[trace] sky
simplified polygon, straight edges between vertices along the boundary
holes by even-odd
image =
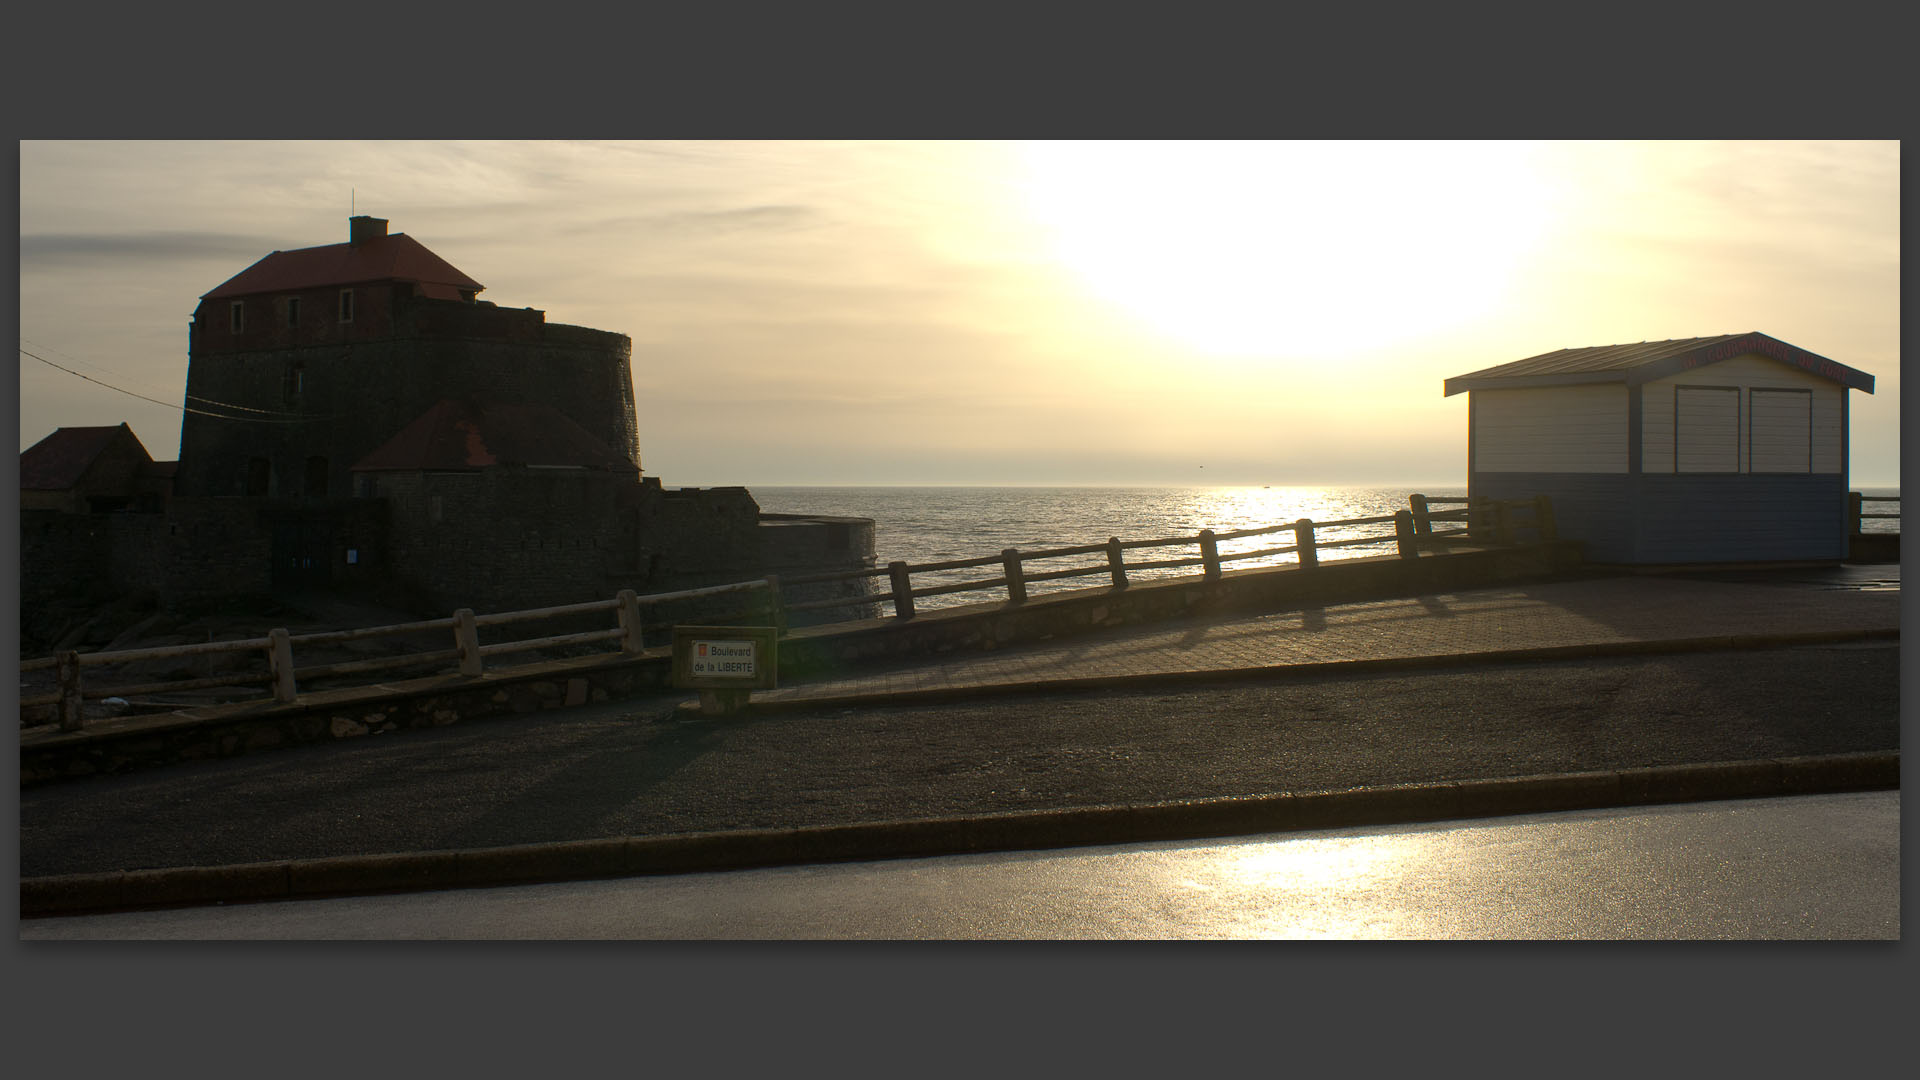
[[[1467,395],[1442,396],[1443,379],[1557,349],[1758,331],[1875,375],[1876,394],[1851,393],[1854,485],[1899,484],[1898,142],[855,142],[351,142],[29,141],[20,143],[20,448],[62,427],[127,422],[157,460],[177,457],[189,319],[199,297],[269,252],[344,242],[351,213],[382,217],[487,287],[480,298],[631,337],[643,469],[669,486],[846,484],[1465,485]]]

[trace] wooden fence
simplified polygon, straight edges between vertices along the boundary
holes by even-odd
[[[1464,540],[1512,546],[1523,531],[1537,539],[1555,538],[1550,501],[1544,496],[1526,500],[1435,498],[1414,494],[1409,508],[1389,515],[1321,522],[1303,518],[1288,524],[1221,532],[1203,530],[1195,536],[1124,541],[1115,536],[1103,543],[1027,551],[1009,548],[996,555],[929,563],[893,562],[884,567],[789,577],[785,585],[800,586],[886,578],[889,591],[853,598],[836,598],[783,604],[789,613],[841,609],[876,603],[892,603],[895,618],[910,619],[916,614],[915,599],[964,592],[1002,592],[1009,603],[1025,602],[1030,584],[1079,577],[1107,577],[1115,589],[1130,585],[1130,573],[1198,567],[1205,578],[1218,579],[1228,564],[1291,554],[1301,569],[1316,568],[1323,550],[1391,546],[1401,558],[1414,558],[1421,552]],[[985,567],[999,569],[994,576],[943,584],[914,586],[913,575]],[[1218,549],[1221,542],[1290,533],[1293,542],[1224,554]],[[1195,553],[1127,562],[1127,552],[1192,547]],[[1337,529],[1371,531],[1335,540],[1320,540],[1317,535]],[[1059,566],[1057,560],[1082,558],[1083,564]],[[1456,505],[1459,509],[1435,510],[1436,505]],[[1086,564],[1084,556],[1104,556]]]
[[[1862,535],[1865,531],[1863,526],[1865,520],[1900,520],[1899,497],[1865,496],[1858,492],[1850,492],[1848,510],[1849,532],[1853,535]],[[1893,513],[1866,513],[1863,506],[1868,503],[1881,504],[1893,504]],[[1897,528],[1891,531],[1897,532]]]
[[[1526,500],[1432,498],[1415,494],[1408,509],[1389,515],[1323,522],[1303,518],[1289,524],[1162,539],[1124,540],[1023,552],[1009,548],[997,555],[920,564],[897,561],[881,568],[758,580],[645,596],[624,589],[610,600],[483,615],[464,608],[445,618],[403,624],[296,635],[278,628],[259,638],[100,653],[66,652],[21,663],[21,673],[54,669],[59,689],[19,699],[22,708],[57,705],[60,729],[73,732],[84,727],[83,704],[89,700],[223,687],[267,686],[274,701],[293,702],[301,682],[432,664],[470,676],[482,674],[488,657],[533,650],[614,643],[616,652],[641,653],[643,607],[734,594],[764,593],[757,604],[750,599],[741,617],[782,628],[793,613],[867,607],[891,601],[896,619],[913,618],[916,598],[965,592],[1003,592],[1007,602],[1024,603],[1031,583],[1104,575],[1116,589],[1130,586],[1130,574],[1197,567],[1205,578],[1218,579],[1230,563],[1283,555],[1294,555],[1299,570],[1312,571],[1325,550],[1392,546],[1401,559],[1464,542],[1512,547],[1524,531],[1540,542],[1555,538],[1551,504],[1545,495]],[[264,668],[190,679],[103,686],[83,686],[82,668],[233,653],[264,659]],[[451,632],[450,648],[297,668],[293,650],[405,634]],[[578,618],[612,611],[617,620],[610,628],[481,644],[478,629],[559,618]],[[782,589],[842,585],[881,577],[889,579],[889,592],[785,603]],[[1000,570],[995,576],[953,583],[914,587],[913,575],[990,566]],[[1286,534],[1292,542],[1222,554],[1220,542]],[[1195,553],[1128,561],[1128,553],[1193,548]],[[1366,529],[1358,536],[1323,541],[1315,534],[1336,529]],[[1035,568],[1035,564],[1098,555],[1090,564]]]
[[[98,653],[63,652],[55,656],[23,661],[21,674],[54,668],[59,690],[19,699],[21,707],[57,705],[61,730],[80,730],[84,724],[83,701],[135,695],[224,687],[270,686],[274,701],[294,701],[300,682],[392,669],[438,664],[472,677],[483,673],[487,658],[517,652],[614,642],[618,651],[636,655],[644,649],[642,609],[647,606],[737,594],[766,593],[760,603],[739,614],[779,625],[777,577],[645,596],[623,589],[613,599],[537,609],[478,615],[470,609],[459,609],[451,617],[409,623],[298,635],[277,628],[260,638]],[[83,667],[115,666],[138,662],[236,653],[265,658],[264,670],[230,672],[201,678],[122,685],[83,687],[80,672]],[[301,668],[295,665],[293,649],[407,634],[451,631],[451,648]],[[616,627],[503,641],[482,645],[479,628],[607,613],[615,613]]]

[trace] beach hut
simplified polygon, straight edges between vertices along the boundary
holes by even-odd
[[[1587,561],[1622,565],[1841,560],[1848,555],[1848,390],[1874,391],[1873,376],[1757,332],[1732,335],[1558,350],[1445,380],[1444,394],[1469,394],[1469,495],[1503,499],[1550,495],[1560,536],[1584,542]]]

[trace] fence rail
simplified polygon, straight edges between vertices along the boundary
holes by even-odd
[[[55,656],[25,660],[20,666],[22,673],[54,669],[59,687],[55,692],[20,697],[21,708],[57,705],[61,730],[80,730],[84,725],[83,702],[130,695],[228,687],[270,686],[274,701],[294,701],[300,681],[433,664],[454,664],[462,675],[482,675],[488,658],[532,650],[616,642],[621,653],[638,654],[644,647],[642,610],[649,606],[737,594],[766,593],[766,598],[749,617],[779,618],[777,577],[765,579],[641,596],[625,589],[609,600],[480,615],[464,608],[443,619],[296,635],[275,628],[266,637],[98,653],[63,652]],[[239,671],[192,679],[112,685],[82,685],[81,668],[117,666],[148,661],[235,654],[264,663],[265,670]],[[293,649],[407,634],[452,631],[452,648],[296,668]],[[612,628],[543,636],[481,644],[479,629],[610,612],[615,613],[617,625]]]
[[[1898,521],[1901,516],[1899,512],[1900,497],[1896,496],[1866,496],[1857,492],[1850,492],[1848,511],[1849,530],[1852,535],[1860,535],[1864,533],[1863,522],[1867,520],[1889,520]],[[1894,513],[1868,513],[1863,511],[1866,503],[1885,504],[1893,504]]]
[[[1522,531],[1541,541],[1555,538],[1552,511],[1548,498],[1497,501],[1411,496],[1409,509],[1393,514],[1323,522],[1303,518],[1287,524],[1166,538],[1108,541],[918,564],[896,561],[884,567],[749,581],[642,596],[626,589],[607,600],[480,615],[463,608],[448,617],[391,625],[293,635],[283,628],[270,631],[265,637],[99,653],[66,652],[22,662],[22,673],[54,669],[58,690],[20,698],[21,708],[57,705],[60,729],[73,732],[84,727],[83,702],[123,696],[225,687],[270,686],[273,701],[293,702],[301,682],[401,668],[452,664],[461,675],[480,676],[489,658],[542,649],[615,643],[617,652],[642,652],[644,607],[737,594],[765,593],[744,615],[782,628],[789,614],[892,604],[895,619],[912,619],[917,598],[972,592],[1002,592],[1010,604],[1028,600],[1028,584],[1104,575],[1115,589],[1128,587],[1137,573],[1200,567],[1203,578],[1218,579],[1232,563],[1291,554],[1304,572],[1318,567],[1320,551],[1391,544],[1403,559],[1461,540],[1512,546]],[[114,685],[82,685],[81,669],[160,660],[237,654],[264,667],[197,678]],[[296,667],[293,650],[401,635],[451,632],[451,647],[391,656]],[[478,631],[544,620],[598,615],[613,612],[615,627],[483,643]],[[885,577],[888,592],[783,603],[782,590],[800,586],[845,585]],[[958,582],[914,586],[913,575],[998,566],[999,575]],[[1291,543],[1222,554],[1219,542],[1291,533]],[[1128,562],[1128,552],[1194,548],[1196,553]],[[1334,529],[1374,529],[1380,533],[1322,541],[1316,533]],[[1035,563],[1099,555],[1091,564],[1033,568]],[[1458,505],[1458,510],[1434,510],[1435,504]]]
[[[1415,558],[1421,550],[1463,540],[1513,545],[1523,532],[1535,539],[1552,539],[1555,534],[1549,499],[1502,500],[1429,497],[1416,494],[1409,501],[1409,509],[1392,514],[1322,522],[1304,519],[1284,524],[1176,537],[1124,540],[1114,536],[1106,542],[1024,551],[1012,548],[990,556],[922,563],[893,562],[884,567],[789,577],[786,586],[850,583],[886,577],[889,589],[876,594],[785,602],[782,609],[794,613],[852,609],[874,604],[891,604],[895,619],[913,619],[918,599],[972,592],[1000,592],[1008,603],[1027,601],[1031,584],[1081,577],[1106,575],[1114,588],[1126,588],[1138,573],[1200,567],[1205,578],[1217,578],[1233,563],[1291,555],[1302,569],[1316,567],[1322,550],[1392,546],[1401,557]],[[915,576],[996,565],[1001,567],[1000,575],[938,584],[913,584]],[[1220,542],[1291,533],[1292,543],[1234,552],[1220,552]],[[1126,553],[1169,548],[1197,548],[1196,553],[1128,561]],[[1033,564],[1097,554],[1105,558],[1093,564],[1035,569]],[[1342,539],[1319,539],[1317,534],[1336,529],[1377,530]],[[1459,506],[1456,510],[1435,510],[1435,505]]]

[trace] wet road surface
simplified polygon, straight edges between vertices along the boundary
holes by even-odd
[[[1899,935],[1899,793],[1874,792],[1592,811],[1415,826],[1357,828],[1280,836],[918,859],[22,921],[21,939],[969,939],[1897,939]]]

